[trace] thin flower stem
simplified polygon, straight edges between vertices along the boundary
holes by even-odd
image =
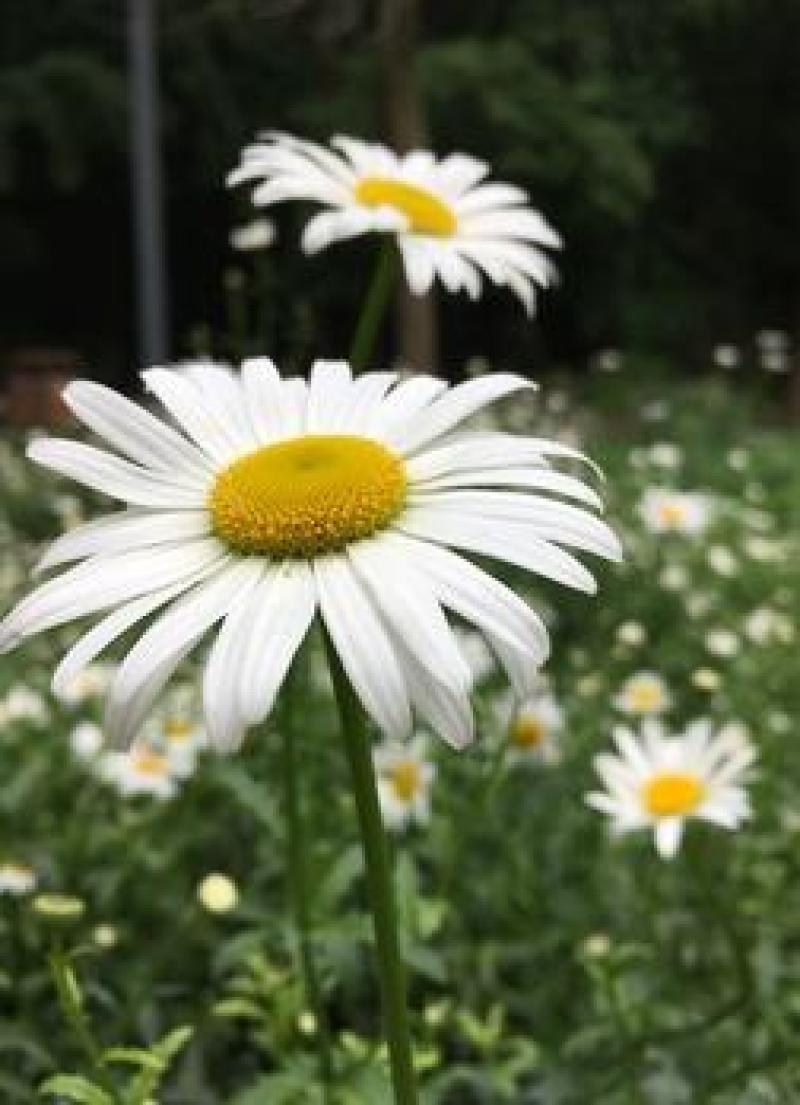
[[[306,1000],[316,1020],[316,1040],[323,1104],[330,1105],[334,1075],[330,1031],[319,978],[314,960],[309,911],[310,884],[308,875],[307,844],[300,792],[300,776],[296,740],[295,690],[297,683],[297,672],[291,672],[284,684],[282,700],[280,735],[282,740],[285,813],[287,829],[287,878],[298,943],[299,958],[304,981]]]
[[[387,1038],[396,1105],[417,1105],[417,1095],[408,1018],[405,969],[400,955],[396,919],[395,896],[387,842],[382,820],[364,713],[352,689],[333,645],[326,637],[329,663],[341,720],[342,733],[351,773],[365,859],[368,892],[373,918],[385,1030]]]
[[[350,351],[349,360],[354,373],[359,373],[365,369],[373,353],[379,328],[384,317],[394,285],[397,268],[396,248],[392,240],[387,237],[382,244],[370,286],[363,304],[356,328]]]

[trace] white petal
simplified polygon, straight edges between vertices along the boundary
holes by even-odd
[[[409,508],[419,507],[463,518],[472,516],[496,520],[500,523],[510,522],[533,526],[538,537],[564,544],[617,561],[622,560],[622,551],[618,538],[604,522],[579,507],[534,495],[508,491],[489,489],[485,491],[473,490],[434,491],[430,493],[415,491],[409,498]]]
[[[110,737],[119,746],[130,741],[170,673],[214,623],[222,618],[242,590],[262,568],[260,560],[244,560],[231,563],[173,603],[143,635],[129,653],[117,672],[108,697],[105,720]],[[165,667],[168,673],[162,680]]]
[[[534,667],[541,666],[549,652],[549,641],[546,627],[536,613],[508,587],[464,558],[441,546],[415,540],[400,534],[389,533],[382,539],[398,551],[398,557],[403,557],[416,566],[419,572],[427,578],[442,603],[460,616],[474,624],[493,641],[501,640],[527,654],[529,664]]]
[[[346,361],[340,360],[336,361],[318,360],[313,364],[309,380],[306,419],[306,429],[308,433],[324,433],[338,426],[340,412],[349,403],[352,387],[352,379],[349,366]]]
[[[446,433],[485,406],[519,390],[533,388],[533,384],[522,377],[504,373],[496,373],[465,382],[451,389],[432,403],[414,419],[391,434],[391,438],[404,453],[416,452],[429,441]]]
[[[169,413],[186,433],[210,458],[219,463],[226,463],[243,451],[234,429],[226,424],[219,406],[209,401],[197,382],[176,371],[156,367],[142,372],[142,378],[146,389],[154,394]]]
[[[115,640],[137,623],[199,581],[203,573],[191,576],[180,582],[124,604],[103,619],[73,645],[61,660],[54,673],[52,683],[53,692],[58,696],[64,693],[86,666],[90,663]]]
[[[410,234],[400,236],[398,243],[402,257],[405,273],[409,288],[414,295],[420,296],[426,294],[430,289],[433,283],[435,271],[433,252],[425,240]]]
[[[206,537],[211,531],[209,512],[187,510],[178,512],[163,511],[153,512],[124,511],[80,526],[64,534],[53,542],[37,565],[35,571],[39,573],[60,564],[100,554],[104,555],[157,545],[178,543],[188,539]]]
[[[141,549],[106,557],[98,556],[81,563],[42,585],[25,597],[0,625],[0,651],[14,646],[24,637],[179,582],[216,565],[221,565],[227,558],[226,548],[213,538],[183,543],[166,549]]]
[[[658,821],[654,827],[656,848],[661,857],[668,860],[672,859],[677,853],[680,846],[684,825],[684,819],[677,817],[667,817]]]
[[[397,638],[395,645],[403,671],[412,705],[423,721],[447,743],[457,749],[462,749],[471,743],[475,737],[474,717],[467,691],[454,689],[446,686],[439,680],[431,677],[430,669]]]
[[[395,523],[396,528],[410,535],[508,562],[561,583],[592,594],[597,587],[592,576],[574,557],[539,537],[533,526],[509,522],[499,523],[495,520],[476,517],[460,517],[454,513],[440,512],[431,507],[421,508],[417,507],[404,513]]]
[[[258,723],[268,714],[293,659],[307,633],[316,609],[316,591],[311,571],[305,562],[287,561],[271,569],[250,600],[255,614],[249,625],[246,644],[242,654],[238,678],[239,698],[242,715],[248,724]]]
[[[142,408],[111,389],[91,381],[78,380],[68,385],[63,394],[64,401],[76,417],[115,448],[138,463],[164,471],[172,477],[179,475],[203,486],[207,483],[211,469],[207,459],[189,442],[177,432]]]
[[[455,691],[470,689],[472,682],[471,672],[459,651],[456,641],[436,598],[422,573],[414,570],[395,546],[378,538],[353,544],[348,550],[348,559],[368,588],[376,605],[396,636],[403,640],[408,650],[425,658],[425,664],[433,677]]]
[[[181,375],[195,383],[209,408],[213,409],[240,450],[247,451],[255,449],[259,444],[249,413],[241,378],[228,367],[208,361],[189,362],[181,371]]]
[[[247,404],[249,417],[260,443],[269,443],[281,436],[281,423],[280,419],[281,401],[280,394],[283,383],[272,360],[266,357],[257,357],[244,360],[241,367],[242,383]]]
[[[198,485],[192,486],[140,467],[107,452],[79,442],[54,438],[38,438],[28,446],[27,453],[30,459],[80,483],[117,499],[141,506],[180,509],[198,509],[204,505],[205,491]]]
[[[544,468],[492,468],[455,472],[416,484],[415,490],[427,492],[464,488],[496,487],[509,488],[515,487],[531,490],[544,490],[579,500],[599,510],[603,508],[603,502],[599,495],[586,484],[572,476]]]
[[[223,754],[233,752],[241,746],[248,723],[242,712],[239,685],[242,662],[250,643],[252,626],[259,613],[255,604],[260,574],[252,577],[232,604],[216,636],[206,663],[203,679],[204,718],[211,747]]]
[[[394,647],[374,607],[344,556],[333,556],[316,559],[314,566],[322,617],[348,678],[366,710],[383,732],[394,738],[404,739],[411,733],[411,715],[407,687]]]
[[[446,381],[428,375],[418,374],[399,383],[387,396],[376,413],[373,422],[374,431],[384,437],[397,424],[412,420],[435,399],[449,388]]]
[[[524,239],[552,248],[561,248],[562,239],[538,211],[522,208],[511,208],[471,214],[465,216],[462,208],[460,225],[463,234],[473,237]]]

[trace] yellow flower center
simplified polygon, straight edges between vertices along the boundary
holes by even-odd
[[[427,190],[404,181],[378,176],[362,178],[355,190],[355,199],[364,206],[373,207],[387,206],[398,210],[408,218],[411,230],[416,233],[444,237],[453,235],[457,228],[457,219],[451,208],[438,197]]]
[[[547,734],[547,728],[540,719],[530,716],[521,716],[514,721],[510,728],[510,739],[513,746],[525,750],[531,750],[541,746]]]
[[[667,502],[660,505],[658,511],[660,520],[665,526],[673,528],[678,528],[684,523],[686,516],[686,510],[682,504],[675,502]]]
[[[663,693],[661,688],[656,682],[647,682],[637,683],[629,687],[627,694],[629,705],[632,710],[642,713],[649,713],[657,710],[663,705]]]
[[[157,778],[162,777],[169,774],[169,763],[165,757],[154,751],[147,749],[138,751],[133,759],[133,766],[138,773],[145,776]]]
[[[421,767],[417,762],[409,760],[399,762],[391,767],[389,774],[389,778],[397,799],[406,803],[411,802],[423,788],[423,776]]]
[[[214,531],[225,542],[240,552],[266,554],[274,558],[307,558],[341,549],[351,542],[365,538],[386,527],[404,506],[407,483],[403,462],[382,445],[370,439],[344,435],[310,435],[264,447],[237,460],[219,474],[209,499]]]
[[[695,776],[689,774],[676,772],[663,774],[655,777],[645,784],[643,792],[644,804],[649,814],[655,817],[663,817],[690,814],[695,811],[702,802],[706,793],[705,785]]]
[[[187,741],[191,736],[194,730],[194,726],[188,720],[175,718],[177,719],[168,719],[164,724],[163,729],[164,735],[169,742],[181,743]]]

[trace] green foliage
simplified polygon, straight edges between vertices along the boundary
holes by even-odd
[[[627,547],[625,565],[603,570],[595,602],[515,578],[554,623],[549,678],[566,716],[558,764],[516,764],[503,756],[503,680],[491,673],[477,691],[480,740],[462,755],[431,744],[437,768],[431,821],[393,842],[401,940],[410,974],[414,1053],[425,1105],[631,1105],[757,1105],[797,1096],[800,1083],[795,1044],[800,998],[794,951],[798,938],[798,763],[792,733],[800,708],[796,653],[800,489],[793,438],[776,427],[767,395],[736,396],[718,378],[679,386],[656,366],[637,361],[614,374],[553,383],[529,413],[516,403],[502,415],[509,428],[565,433],[604,464],[609,517]],[[47,714],[5,718],[0,743],[0,861],[31,864],[43,890],[79,895],[85,911],[67,922],[39,912],[29,896],[0,895],[0,1094],[14,1105],[47,1099],[89,1105],[142,1105],[148,1098],[183,1105],[323,1105],[318,1093],[317,1026],[304,993],[287,896],[280,735],[270,726],[229,762],[204,757],[173,799],[122,798],[70,750],[68,736],[78,722],[100,718],[96,697],[71,706],[48,697],[49,672],[78,629],[55,632],[4,658],[0,674],[0,717],[9,692],[24,686],[42,695]],[[313,641],[306,680],[296,697],[298,748],[309,837],[310,941],[331,1030],[336,1105],[391,1103],[352,799],[319,648]],[[643,668],[660,671],[674,695],[665,723],[675,731],[700,714],[746,725],[759,751],[758,772],[750,787],[756,818],[735,834],[693,822],[680,855],[670,864],[658,860],[646,832],[611,841],[600,816],[585,807],[582,796],[594,785],[591,758],[606,748],[619,715],[612,702],[626,676]],[[20,591],[45,539],[89,502],[63,503],[64,485],[34,474],[11,443],[4,454],[9,485],[0,502],[4,594]],[[651,535],[638,514],[642,492],[653,485],[708,491],[717,503],[710,529],[702,538]],[[197,885],[211,871],[226,872],[239,886],[239,902],[229,913],[211,914],[197,898]],[[709,634],[721,628],[737,635],[739,651],[721,658],[708,650]],[[753,612],[767,608],[777,617],[778,635],[748,629]],[[702,667],[717,673],[717,688],[702,689],[693,678]]]

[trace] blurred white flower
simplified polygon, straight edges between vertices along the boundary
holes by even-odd
[[[741,447],[734,447],[727,452],[726,459],[727,463],[731,470],[738,472],[744,471],[749,466],[749,454],[747,450]]]
[[[733,577],[739,572],[739,561],[727,546],[717,544],[709,547],[706,553],[706,560],[710,568],[719,575],[726,577]]]
[[[713,655],[723,658],[731,658],[739,653],[741,646],[741,641],[738,635],[729,630],[720,628],[709,630],[705,637],[705,646],[707,651]]]
[[[775,328],[765,328],[758,331],[754,336],[754,340],[756,345],[760,351],[785,351],[789,346],[789,336],[786,331]]]
[[[406,743],[386,740],[374,748],[373,757],[382,814],[388,827],[396,831],[403,831],[412,822],[425,823],[430,815],[430,793],[436,772],[435,765],[426,759],[427,743],[424,737],[416,736]]]
[[[101,778],[115,787],[123,797],[148,796],[162,800],[171,799],[177,792],[177,784],[168,757],[142,744],[136,744],[128,752],[109,752],[101,757],[98,767],[98,773]]]
[[[741,354],[739,348],[735,345],[727,343],[721,343],[714,347],[712,353],[712,359],[715,365],[725,370],[732,370],[738,367],[741,361]]]
[[[752,814],[744,785],[750,768],[755,759],[755,750],[749,742],[730,732],[714,734],[710,720],[704,719],[691,723],[680,736],[667,736],[659,723],[652,720],[644,723],[639,736],[624,727],[617,727],[613,733],[617,754],[603,753],[594,758],[595,768],[607,789],[590,793],[586,799],[588,804],[611,818],[613,833],[620,834],[643,828],[653,828],[656,847],[662,858],[672,859],[678,851],[686,821],[694,817],[734,831]]]
[[[708,495],[697,492],[683,492],[662,488],[647,488],[643,494],[639,504],[639,512],[648,530],[654,533],[675,533],[694,536],[703,532],[711,520],[711,502]]]
[[[24,722],[41,725],[47,722],[49,714],[44,697],[36,691],[22,684],[18,684],[10,689],[0,703],[0,725],[15,722]]]
[[[613,701],[618,710],[634,716],[650,716],[659,714],[670,708],[671,696],[665,680],[655,672],[642,671],[634,674],[625,681]]]
[[[233,249],[240,252],[248,252],[266,249],[273,245],[276,239],[276,231],[274,223],[266,218],[257,218],[246,224],[235,228],[230,232],[229,239],[230,244]]]
[[[303,252],[314,254],[336,243],[369,233],[393,235],[400,253],[408,285],[415,295],[427,294],[438,275],[449,293],[465,290],[474,300],[481,295],[482,277],[507,288],[521,300],[528,314],[534,311],[536,285],[547,286],[555,276],[554,266],[545,251],[561,248],[561,239],[540,213],[529,206],[527,194],[515,186],[486,180],[489,166],[466,154],[451,154],[440,160],[428,151],[416,150],[399,155],[382,145],[344,136],[333,137],[330,148],[283,133],[272,132],[243,151],[241,165],[229,175],[228,185],[253,184],[253,203],[261,208],[289,200],[311,201],[324,207],[306,223],[302,238]]]
[[[555,763],[560,759],[559,736],[564,724],[563,713],[554,696],[545,690],[514,704],[506,721],[507,745],[507,761],[512,764]]]
[[[760,363],[763,370],[771,374],[781,375],[789,372],[791,368],[791,359],[787,350],[781,349],[765,349],[760,352]]]
[[[22,896],[34,892],[38,881],[35,871],[29,866],[14,862],[0,863],[0,895]]]
[[[650,463],[655,466],[670,470],[674,470],[681,466],[683,458],[682,449],[674,443],[666,442],[657,442],[650,447],[648,455]]]
[[[95,723],[90,721],[83,721],[74,726],[70,734],[70,743],[72,751],[76,758],[82,761],[92,761],[100,752],[105,742],[101,728]]]
[[[159,743],[169,762],[173,774],[182,779],[190,777],[195,771],[198,753],[207,746],[207,736],[204,728],[197,720],[179,714],[166,716],[161,722],[158,731],[160,739]]]
[[[610,953],[612,946],[612,941],[610,935],[604,932],[595,932],[586,937],[581,944],[581,951],[584,956],[590,959],[598,959],[605,958]]]
[[[746,637],[755,644],[762,646],[774,643],[789,645],[794,642],[796,633],[795,626],[791,618],[782,612],[770,607],[761,607],[754,609],[743,621],[743,631]]]
[[[713,605],[713,598],[708,593],[702,592],[694,592],[686,598],[686,611],[691,618],[696,619],[705,617],[709,612]]]
[[[689,584],[690,580],[690,576],[688,571],[683,564],[676,563],[668,563],[662,570],[659,576],[659,583],[665,590],[676,591],[683,591]]]
[[[647,632],[645,628],[641,623],[634,621],[627,621],[622,623],[617,627],[616,634],[617,640],[622,644],[631,647],[637,647],[643,645],[647,639]]]
[[[705,692],[712,693],[716,692],[722,686],[722,679],[718,672],[712,669],[706,667],[702,667],[693,671],[691,679],[692,683],[696,688]]]
[[[199,902],[207,911],[217,914],[222,914],[230,912],[236,908],[239,898],[238,889],[235,882],[228,876],[222,873],[211,873],[204,878],[197,887],[197,897]]]
[[[789,558],[789,550],[785,542],[772,538],[768,538],[757,535],[748,535],[743,542],[743,549],[748,558],[755,561],[765,563],[781,563]]]
[[[90,698],[101,697],[108,691],[116,670],[116,666],[106,663],[96,662],[86,666],[67,686],[58,688],[57,697],[62,703],[72,706],[81,704]]]
[[[623,364],[623,358],[621,352],[617,349],[610,348],[598,351],[592,356],[590,363],[590,367],[595,371],[606,374],[615,374],[621,371]]]

